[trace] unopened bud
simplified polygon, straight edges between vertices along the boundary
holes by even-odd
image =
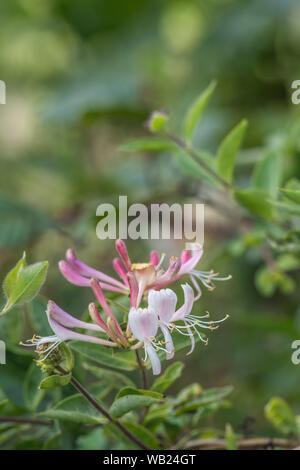
[[[152,112],[148,120],[146,121],[145,126],[150,132],[155,133],[159,132],[164,130],[167,122],[168,120],[168,115],[166,111],[162,110],[160,111],[156,111]]]

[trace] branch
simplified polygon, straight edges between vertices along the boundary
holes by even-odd
[[[113,419],[110,415],[90,394],[72,375],[71,381],[70,382],[79,393],[84,396],[85,399],[100,413],[110,422],[120,429],[123,433],[125,435],[136,445],[141,449],[146,450],[150,449],[146,446],[136,437],[129,431],[118,421]],[[64,375],[68,373],[65,370],[59,366],[57,366],[56,369]]]
[[[24,424],[28,424],[46,426],[51,426],[52,424],[50,421],[38,420],[30,418],[22,417],[0,417],[0,423],[9,423]]]
[[[198,165],[202,166],[202,168],[221,184],[225,189],[232,189],[232,187],[230,183],[229,183],[219,175],[203,161],[196,151],[182,140],[176,136],[170,133],[166,133],[167,136],[181,149],[188,153]]]
[[[281,438],[263,437],[257,437],[259,438],[242,439],[237,441],[237,445],[239,450],[244,450],[254,448],[281,447],[281,448],[290,449],[294,448],[299,445],[299,440],[293,440]],[[226,441],[223,439],[203,439],[199,440],[191,440],[186,443],[183,447],[183,449],[209,449],[211,450],[226,449]]]

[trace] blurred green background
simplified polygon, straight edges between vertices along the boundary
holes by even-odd
[[[117,203],[118,195],[128,195],[129,202],[199,202],[214,199],[213,191],[203,183],[182,173],[169,152],[157,154],[133,154],[120,152],[118,148],[125,140],[148,135],[143,124],[152,110],[164,108],[170,112],[173,132],[180,132],[179,123],[188,105],[212,79],[217,79],[218,87],[196,132],[195,145],[214,152],[223,136],[242,118],[248,118],[249,125],[236,174],[240,187],[246,186],[254,166],[266,145],[284,147],[285,175],[289,177],[300,175],[299,109],[291,103],[291,82],[300,78],[300,3],[292,0],[164,0],[103,1],[99,0],[12,0],[0,4],[0,78],[7,84],[7,104],[0,107],[0,264],[1,279],[26,249],[29,261],[48,259],[50,263],[48,278],[42,292],[72,313],[81,313],[93,296],[90,291],[70,285],[62,279],[56,264],[69,246],[73,247],[80,258],[94,266],[110,272],[114,241],[96,239],[96,207],[103,202]],[[177,355],[186,362],[184,384],[199,381],[204,387],[234,384],[233,407],[222,412],[220,422],[229,421],[240,431],[253,417],[252,430],[256,435],[267,430],[262,409],[271,396],[280,395],[288,401],[296,412],[300,412],[299,368],[291,363],[291,342],[300,337],[299,293],[297,289],[289,296],[278,293],[266,299],[255,289],[254,274],[263,263],[256,247],[243,254],[233,248],[238,229],[230,215],[216,209],[208,202],[206,207],[205,254],[202,265],[233,276],[232,280],[218,285],[214,292],[204,292],[198,304],[198,311],[209,310],[215,318],[229,312],[232,316],[211,338],[207,348],[200,345],[192,356]],[[133,261],[147,261],[144,254],[153,247],[150,241],[128,242]],[[170,254],[179,254],[183,243],[155,243],[155,247]]]

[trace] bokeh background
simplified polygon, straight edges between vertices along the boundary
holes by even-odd
[[[130,202],[206,202],[205,255],[202,263],[203,269],[212,267],[223,274],[233,274],[233,280],[218,285],[214,292],[204,292],[198,304],[198,311],[209,310],[216,318],[230,312],[231,317],[211,338],[207,348],[200,345],[192,356],[177,355],[185,360],[184,384],[199,381],[205,388],[233,384],[233,407],[222,411],[213,423],[230,421],[237,430],[247,429],[255,434],[271,433],[263,416],[263,407],[271,396],[278,395],[286,399],[297,413],[300,409],[299,382],[300,368],[291,363],[291,342],[300,337],[299,289],[287,296],[278,292],[266,299],[255,287],[255,273],[263,263],[257,248],[242,250],[236,241],[239,230],[232,216],[209,203],[215,198],[213,190],[200,181],[182,172],[169,151],[157,154],[121,152],[119,146],[129,139],[148,136],[143,124],[152,110],[164,108],[170,112],[172,130],[180,134],[180,123],[187,106],[212,79],[219,81],[217,88],[196,133],[195,144],[213,153],[226,133],[244,117],[249,123],[243,149],[239,154],[236,178],[241,187],[246,184],[266,145],[284,145],[287,176],[299,175],[299,110],[291,102],[291,82],[300,78],[300,4],[295,0],[164,0],[103,1],[99,0],[12,0],[0,4],[0,77],[7,84],[7,104],[0,107],[0,271],[1,279],[26,249],[28,261],[49,260],[50,268],[43,294],[73,313],[83,311],[91,298],[91,292],[70,285],[62,279],[56,264],[69,246],[73,247],[80,258],[94,266],[110,272],[114,248],[113,240],[99,241],[96,237],[96,207],[103,202],[117,203],[119,195],[127,195]],[[146,261],[145,255],[153,246],[150,241],[128,242],[133,261]],[[184,243],[156,244],[156,249],[178,255]],[[17,316],[16,332],[23,321]],[[292,277],[297,283],[297,270]]]

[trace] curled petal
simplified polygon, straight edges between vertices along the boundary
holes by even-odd
[[[128,318],[129,325],[134,337],[140,341],[146,342],[150,339],[155,337],[157,333],[158,327],[158,318],[155,312],[151,308],[146,309],[138,308],[131,307]]]
[[[196,249],[194,249],[191,256],[189,260],[188,260],[183,264],[182,265],[178,273],[179,277],[185,274],[190,272],[198,263],[203,253],[203,249],[201,245],[197,243]]]
[[[101,287],[101,285],[97,279],[93,278],[92,278],[90,282],[90,284],[96,297],[107,316],[113,320],[114,325],[114,329],[120,339],[126,341],[121,328],[115,316],[111,310],[107,303]]]
[[[184,319],[184,317],[190,313],[192,309],[194,301],[194,292],[192,288],[189,284],[185,284],[181,286],[184,292],[184,303],[175,313],[171,319],[172,322],[179,320]]]
[[[126,246],[124,242],[120,239],[119,238],[116,242],[116,248],[124,264],[125,267],[129,272],[131,268],[131,263]]]
[[[88,342],[100,344],[108,346],[115,346],[115,343],[110,342],[110,341],[99,338],[92,336],[87,335],[78,333],[68,329],[60,325],[52,318],[48,312],[47,313],[48,320],[51,328],[57,337],[61,342],[68,340],[75,340]]]
[[[161,330],[164,336],[165,348],[167,352],[166,355],[166,359],[168,360],[173,358],[175,350],[172,338],[170,333],[168,329],[165,325],[160,325]]]
[[[117,280],[89,266],[84,263],[77,257],[72,249],[68,249],[66,253],[66,257],[67,261],[72,268],[76,271],[83,276],[90,277],[94,277],[109,284],[111,284],[121,288],[125,288],[123,284]]]
[[[160,290],[150,290],[148,297],[148,303],[149,307],[153,309],[159,317],[161,321],[168,323],[174,315],[177,301],[177,295],[170,289],[162,289]]]
[[[151,363],[153,374],[154,375],[159,375],[161,371],[161,365],[160,360],[156,352],[151,344],[147,344],[149,345],[145,345],[146,358],[148,355]]]
[[[123,266],[121,261],[117,258],[116,257],[113,261],[113,266],[115,270],[117,273],[127,286],[129,286],[128,280],[127,278],[127,274]]]
[[[83,277],[72,269],[65,261],[60,261],[59,264],[59,268],[61,272],[61,273],[69,282],[78,286],[89,286],[90,282],[88,278]]]
[[[101,317],[95,304],[94,303],[90,303],[88,308],[90,316],[92,319],[94,323],[101,325],[101,328],[106,331],[107,331],[108,328],[106,324],[102,318]]]
[[[104,329],[99,326],[99,325],[82,321],[72,316],[63,310],[57,305],[53,301],[49,301],[47,307],[47,311],[50,317],[52,318],[62,325],[67,327],[74,328],[80,328],[97,331],[104,332]]]
[[[158,251],[153,250],[152,252],[151,250],[150,257],[150,262],[153,266],[157,266],[159,263],[159,256],[157,252]]]
[[[183,250],[181,254],[181,259],[182,265],[184,264],[191,259],[191,255],[189,251],[187,250]]]
[[[130,291],[130,306],[132,307],[136,307],[137,305],[137,301],[139,289],[138,283],[136,279],[136,278],[132,272],[127,273]]]

